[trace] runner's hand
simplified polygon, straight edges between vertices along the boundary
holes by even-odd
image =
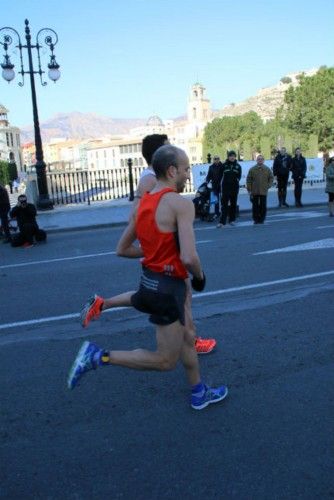
[[[191,283],[193,290],[200,292],[204,290],[206,283],[206,277],[203,271],[202,272],[203,276],[202,279],[201,279],[194,277],[192,278]]]

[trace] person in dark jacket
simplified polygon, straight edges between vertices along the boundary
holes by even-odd
[[[291,156],[287,154],[285,147],[282,147],[276,156],[274,160],[273,167],[273,174],[277,179],[278,195],[278,199],[279,203],[278,208],[281,208],[282,206],[289,207],[286,201],[287,192],[287,188],[291,166]]]
[[[300,148],[295,148],[295,155],[292,159],[291,166],[292,177],[294,181],[294,189],[295,203],[296,207],[301,207],[303,206],[301,202],[302,190],[303,181],[306,176],[306,172],[307,168],[306,159],[302,156]]]
[[[222,175],[221,186],[221,212],[220,221],[217,227],[221,227],[225,226],[228,218],[229,224],[233,225],[236,218],[237,199],[239,190],[239,183],[242,172],[241,166],[237,163],[235,151],[229,151],[226,159],[221,168]]]
[[[36,219],[36,209],[34,205],[27,202],[27,196],[22,194],[18,198],[17,205],[10,211],[10,215],[12,218],[17,220],[19,230],[19,234],[12,239],[12,246],[16,247],[19,246],[29,247],[33,245],[34,238],[38,241],[46,241],[46,231],[39,229]]]
[[[2,243],[7,243],[11,242],[11,237],[8,218],[8,213],[10,210],[10,202],[8,193],[6,188],[0,184],[0,214],[1,226],[3,230],[5,237],[5,238]]]
[[[212,191],[217,198],[215,205],[215,215],[218,219],[220,212],[219,207],[219,203],[220,187],[222,175],[222,167],[223,165],[221,161],[219,156],[214,156],[214,161],[209,167],[207,176],[205,181],[209,184],[210,182],[212,186]]]

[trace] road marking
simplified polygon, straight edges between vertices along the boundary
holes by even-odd
[[[334,270],[293,277],[270,281],[235,287],[200,293],[193,295],[193,299],[194,299],[232,293],[242,291],[289,283],[327,276],[334,275]],[[45,323],[77,318],[80,316],[80,313],[69,314],[42,318],[4,324],[0,324],[0,330]],[[110,313],[127,309],[126,307],[117,307],[106,311],[103,313]]]
[[[267,215],[267,218],[283,217],[287,219],[294,218],[307,218],[305,219],[319,217],[325,216],[323,212],[311,211],[300,211],[302,212],[296,211],[290,211],[288,212],[282,213],[282,212],[275,214],[271,214]]]
[[[24,262],[25,263],[19,263],[4,265],[0,266],[0,269],[14,268],[19,267],[26,267],[32,265],[48,264],[50,263],[66,261],[82,259],[87,258],[93,258],[103,256],[112,255],[116,255],[115,251],[110,252],[106,252],[93,254],[88,254],[76,256],[59,258],[44,260]],[[210,243],[213,241],[211,240],[201,240],[196,242],[198,243],[196,244]]]
[[[117,253],[113,250],[112,252],[108,252],[92,254],[88,254],[76,256],[59,258],[45,260],[35,261],[5,265],[0,266],[0,269],[12,268],[19,267],[23,267],[33,265],[47,264],[49,263],[58,262],[88,258],[92,258],[101,256],[114,255]]]
[[[266,218],[265,225],[274,223],[279,222],[293,221],[303,219],[310,219],[322,217],[326,214],[320,212],[310,211],[308,212],[292,212],[272,214],[267,215]],[[247,227],[253,225],[253,220],[249,220],[247,221],[236,221],[235,226],[231,226],[231,229],[241,227]],[[201,227],[196,227],[195,230],[198,231],[207,230],[211,230],[216,229],[216,223],[213,223],[213,225]],[[230,227],[227,223],[225,228],[224,226],[223,231]]]
[[[254,253],[253,255],[260,255],[277,253],[281,253],[299,251],[316,250],[323,249],[334,248],[334,238],[329,238],[306,243],[291,246],[280,248],[275,249],[267,251]]]
[[[325,225],[323,226],[318,226],[317,229],[329,228],[333,228],[334,230],[334,225]]]

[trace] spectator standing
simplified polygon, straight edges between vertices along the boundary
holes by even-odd
[[[222,176],[222,169],[223,165],[221,161],[220,162],[220,157],[216,155],[213,159],[214,161],[209,167],[207,176],[205,181],[209,184],[210,182],[212,186],[212,192],[216,197],[217,200],[215,204],[215,217],[218,218],[220,214],[219,205],[220,187]]]
[[[281,208],[282,206],[289,207],[286,201],[288,180],[289,180],[289,173],[291,169],[291,156],[287,154],[285,147],[282,147],[276,156],[274,160],[273,167],[273,174],[277,179],[278,195],[278,199],[279,203],[278,208]]]
[[[251,167],[248,173],[246,181],[247,190],[251,197],[252,205],[252,212],[254,224],[263,224],[266,216],[267,206],[267,197],[268,189],[273,185],[273,174],[270,168],[264,164],[264,157],[261,155],[257,155],[257,162],[255,166]]]
[[[303,156],[300,148],[295,148],[295,155],[292,159],[291,163],[291,167],[292,177],[294,181],[294,189],[295,203],[296,207],[301,207],[303,206],[301,201],[303,180],[305,180],[307,167],[306,160]]]
[[[16,247],[20,246],[29,247],[33,246],[34,238],[38,241],[46,241],[46,231],[39,229],[36,219],[36,209],[34,205],[27,202],[27,196],[22,194],[23,195],[19,195],[17,204],[10,212],[11,217],[17,220],[18,227],[20,232],[12,240],[12,246]]]
[[[0,184],[0,214],[1,226],[3,230],[5,237],[3,241],[3,243],[9,243],[11,242],[11,238],[8,217],[8,213],[10,210],[10,202],[8,193],[6,188]]]
[[[326,168],[326,191],[328,194],[329,216],[332,217],[334,216],[334,157],[330,158],[329,162]]]
[[[221,227],[225,226],[228,219],[230,225],[233,225],[236,218],[237,200],[239,189],[239,183],[242,171],[240,164],[236,161],[236,153],[233,151],[229,151],[226,159],[221,168],[222,175],[221,178],[221,210],[220,221],[217,227]]]

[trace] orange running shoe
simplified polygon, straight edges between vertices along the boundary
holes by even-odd
[[[200,337],[196,337],[195,340],[195,349],[198,355],[199,354],[207,354],[209,353],[215,348],[216,344],[216,340],[214,339],[204,339]]]
[[[95,294],[94,296],[89,299],[83,308],[80,314],[80,318],[82,327],[87,327],[90,321],[93,320],[97,319],[101,314],[101,309],[104,303],[104,299],[101,297]]]

